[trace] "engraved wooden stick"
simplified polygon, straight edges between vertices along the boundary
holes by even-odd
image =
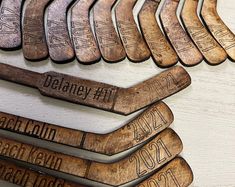
[[[79,184],[77,184],[66,181],[63,179],[53,177],[44,173],[38,172],[28,169],[24,167],[21,167],[8,161],[0,160],[0,179],[20,186],[25,187],[36,187],[42,185],[45,187],[86,187]],[[187,162],[182,158],[175,158],[155,174],[138,185],[136,187],[148,187],[152,186],[161,187],[166,187],[167,184],[170,187],[176,186],[179,187],[188,187],[192,183],[193,179],[193,174],[191,169]]]
[[[183,7],[181,14],[181,17],[187,31],[191,38],[194,42],[205,58],[208,63],[212,65],[216,65],[221,63],[226,60],[227,56],[227,54],[225,51],[217,42],[211,35],[204,26],[199,19],[197,13],[198,1],[186,0]]]
[[[1,1],[0,10],[0,48],[3,49],[8,50],[12,50],[17,49],[21,47],[21,23],[20,25],[21,19],[21,10],[23,2],[22,0],[3,0]]]
[[[182,63],[187,66],[193,66],[198,64],[203,60],[203,56],[191,40],[190,38],[181,26],[176,15],[176,11],[179,3],[179,0],[166,0],[162,8],[160,15],[160,19],[162,23],[163,27],[164,30],[170,41],[172,45],[176,51]]]
[[[94,7],[94,24],[96,36],[103,59],[108,62],[118,62],[124,59],[125,59],[126,55],[124,48],[118,35],[117,34],[113,24],[112,19],[111,10],[116,1],[117,0],[98,0]]]
[[[26,168],[25,167],[21,167],[8,161],[2,160],[0,160],[0,180],[2,180],[24,187],[86,187],[83,185],[77,184],[70,182],[66,181],[63,179],[54,177],[41,172],[37,172]]]
[[[101,54],[98,45],[92,32],[92,31],[89,18],[89,13],[90,9],[93,5],[95,2],[95,0],[79,0],[73,5],[71,13],[72,37],[75,50],[78,61],[83,64],[91,64],[97,62],[101,59]]]
[[[0,79],[18,83],[40,89],[41,94],[75,103],[97,108],[120,114],[127,115],[178,92],[191,84],[191,79],[186,70],[179,66],[174,67],[163,72],[143,82],[129,88],[122,88],[111,85],[75,77],[69,75],[52,72],[47,72],[42,74],[22,69],[12,66],[0,63]]]
[[[165,186],[172,187],[188,187],[193,181],[193,174],[191,169],[187,162],[184,159],[180,158],[176,158],[173,160],[165,166],[159,171],[148,179],[136,186],[139,187],[153,187],[151,186],[158,187],[167,187]]]
[[[127,54],[127,57],[131,60],[129,61],[137,62],[141,62],[148,59],[151,55],[147,45],[138,29],[134,19],[133,13],[133,9],[137,1],[138,0],[120,0],[115,10],[117,26],[121,38]]]
[[[178,59],[178,57],[176,53],[169,43],[166,39],[158,25],[155,15],[156,12],[160,2],[160,0],[146,0],[140,12],[138,17],[139,19],[141,29],[145,39],[151,51],[153,60],[158,66],[163,67],[168,67],[173,65],[177,63]]]
[[[145,176],[153,172],[176,157],[181,152],[183,148],[182,142],[176,133],[172,129],[167,129],[160,134],[149,143],[128,157],[119,161],[119,162],[108,164],[94,162],[55,152],[30,145],[11,140],[0,138],[0,155],[3,156],[39,166],[49,169],[83,178],[105,184],[116,186],[128,183]]]
[[[134,119],[122,128],[108,134],[102,135],[90,133],[87,133],[76,130],[65,128],[58,126],[36,121],[34,120],[0,112],[0,129],[5,130],[48,141],[62,144],[103,154],[111,156],[127,150],[132,148],[146,141],[165,129],[173,122],[174,118],[172,113],[169,107],[163,102],[158,102],[160,103],[155,104]]]
[[[204,0],[202,7],[201,15],[203,20],[206,24],[208,28],[212,34],[219,43],[226,51],[229,57],[232,61],[235,61],[235,36],[233,32],[227,27],[218,14],[216,8],[217,4],[217,0]]]
[[[49,6],[48,10],[47,19],[47,41],[49,50],[50,58],[54,61],[60,63],[68,62],[73,60],[75,56],[74,50],[71,42],[67,25],[67,10],[68,8],[74,0],[54,0]]]
[[[32,0],[26,0],[26,5],[27,3],[23,20],[23,26],[22,30],[23,38],[23,51],[24,57],[28,60],[33,61],[37,61],[45,59],[48,57],[48,49],[46,41],[45,33],[44,28],[44,12],[46,7],[51,0],[42,0],[38,1]]]

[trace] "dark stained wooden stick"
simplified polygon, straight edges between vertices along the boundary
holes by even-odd
[[[176,158],[173,160],[165,166],[155,174],[143,182],[136,186],[139,187],[188,187],[193,181],[193,174],[191,169],[187,162],[184,159],[180,158]]]
[[[103,154],[111,156],[127,150],[132,148],[142,143],[155,136],[169,126],[173,122],[174,118],[172,113],[169,107],[163,102],[158,102],[160,103],[155,104],[127,124],[122,128],[108,134],[102,135],[91,133],[87,133],[76,130],[65,128],[55,125],[48,124],[43,122],[39,122],[34,120],[0,112],[0,130],[7,130],[16,133],[25,135],[31,137],[37,138],[48,141],[62,144]]]
[[[191,78],[184,68],[177,66],[167,70],[143,82],[129,88],[122,88],[107,84],[79,78],[64,74],[53,72],[49,72],[42,74],[22,69],[12,66],[0,63],[0,79],[18,83],[40,89],[41,94],[75,103],[89,106],[120,114],[127,115],[176,93],[187,87],[191,84]]]
[[[25,12],[23,20],[23,26],[22,30],[23,34],[23,52],[24,56],[27,60],[34,61],[39,61],[47,58],[49,53],[46,41],[45,33],[44,28],[44,13],[46,6],[52,1],[50,0],[42,0],[38,1],[32,0],[25,0],[27,5],[25,9]]]
[[[178,55],[182,63],[187,66],[193,66],[198,64],[203,60],[203,56],[202,55],[190,38],[184,30],[180,24],[178,19],[176,15],[176,12],[179,4],[179,0],[166,0],[163,6],[160,15],[160,19],[162,23],[163,27],[163,28],[171,43]]]
[[[214,37],[219,43],[226,51],[229,57],[232,61],[235,61],[235,36],[233,32],[228,28],[222,20],[217,12],[216,7],[217,9],[217,0],[204,0],[202,7],[201,16],[203,20],[207,26],[211,33]]]
[[[0,48],[6,50],[13,50],[18,49],[20,48],[22,44],[21,37],[21,23],[20,25],[21,19],[21,10],[23,2],[22,0],[2,0],[0,7]]]
[[[138,16],[141,29],[145,39],[150,49],[154,62],[160,67],[166,68],[167,67],[174,65],[178,62],[178,57],[176,53],[167,40],[163,34],[157,22],[155,15],[160,2],[160,0],[146,0]]]
[[[204,26],[199,19],[197,13],[198,1],[186,0],[185,1],[181,14],[181,17],[187,31],[191,38],[194,42],[203,55],[207,62],[212,65],[216,65],[221,63],[225,61],[227,58],[227,54],[225,51],[217,42],[211,35]]]
[[[98,45],[92,32],[92,29],[90,23],[89,17],[89,13],[90,9],[96,1],[97,0],[77,0],[77,1],[72,8],[71,14],[72,36],[74,46],[76,54],[76,56],[79,62],[83,64],[91,64],[97,62],[101,59],[101,54]]]
[[[112,19],[111,10],[116,1],[117,0],[98,0],[95,5],[93,10],[94,12],[94,24],[96,36],[102,56],[104,60],[111,63],[116,62],[123,61],[121,60],[125,59],[126,55],[124,48],[118,35],[114,27]]]
[[[181,140],[173,130],[167,129],[160,134],[150,142],[139,150],[127,157],[115,163],[107,164],[90,161],[52,151],[34,146],[3,138],[0,138],[0,155],[9,158],[24,162],[52,170],[72,175],[105,184],[117,186],[131,182],[141,177],[143,177],[155,171],[176,157],[182,151],[183,147]]]
[[[49,5],[48,9],[47,18],[47,41],[49,50],[50,58],[55,62],[59,63],[63,63],[74,60],[75,55],[74,50],[71,42],[67,25],[67,11],[69,7],[74,0],[55,0]]]
[[[70,182],[66,181],[63,179],[54,177],[41,172],[39,172],[23,167],[21,167],[8,161],[4,160],[0,160],[0,180],[7,181],[7,182],[15,184],[19,186],[26,187],[86,187],[83,185],[77,184]]]
[[[133,13],[133,9],[137,1],[138,0],[120,0],[118,4],[115,9],[115,13],[116,17],[117,27],[124,46],[128,57],[130,61],[137,62],[141,62],[148,59],[151,55],[149,49],[142,36],[138,29],[134,19]]]

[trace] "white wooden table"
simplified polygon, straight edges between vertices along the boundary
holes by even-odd
[[[204,62],[195,67],[187,69],[192,77],[192,86],[185,90],[165,100],[165,101],[171,108],[175,116],[175,121],[172,127],[182,138],[184,145],[184,149],[181,155],[188,161],[192,168],[195,176],[193,186],[196,187],[235,187],[235,80],[235,64],[228,60],[221,65],[214,67],[208,65]],[[99,133],[107,133],[122,126],[128,120],[136,114],[126,117],[86,107],[68,103],[61,101],[41,96],[38,91],[30,88],[3,81],[0,81],[0,110],[6,112],[56,124],[85,131]],[[124,87],[127,87],[142,81],[162,71],[150,60],[140,64],[135,64],[131,63],[127,60],[117,64],[108,64],[103,62],[90,66],[79,65],[76,61],[72,63],[64,65],[57,65],[47,61],[32,63],[25,61],[21,51],[13,52],[6,52],[0,51],[0,61],[6,63],[36,71],[41,72],[52,70],[72,75],[113,84]],[[234,0],[218,0],[218,11],[225,23],[235,32],[235,4]],[[139,1],[134,11],[137,13],[144,0],[140,0]],[[0,182],[0,187],[10,187],[15,185],[8,184],[4,182]]]

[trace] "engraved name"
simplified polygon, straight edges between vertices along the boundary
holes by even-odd
[[[57,153],[50,153],[45,150],[43,151],[37,148],[32,148],[28,156],[27,161],[33,164],[39,165],[45,167],[55,170],[57,170],[59,171],[61,167],[63,161],[62,158],[59,157],[55,154]]]
[[[124,44],[126,48],[135,48],[136,50],[136,46],[141,42],[141,38],[139,36],[139,32],[135,24],[134,24],[130,21],[118,21],[117,24],[121,35],[123,40],[123,44]]]
[[[168,34],[169,34],[169,38],[171,38],[173,39],[172,44],[177,50],[177,51],[181,53],[182,52],[184,52],[189,50],[194,47],[193,46],[190,39],[185,35],[184,31],[182,31],[181,25],[178,23],[173,24],[170,28],[166,28],[165,29]],[[169,29],[171,28],[175,28],[173,29]]]
[[[20,24],[19,26],[20,20],[20,15],[19,15],[15,13],[17,10],[13,10],[9,8],[5,7],[2,7],[0,11],[0,34],[16,34],[20,32]]]
[[[94,39],[93,34],[90,28],[89,23],[90,25],[89,20],[85,19],[80,19],[80,20],[72,22],[72,33],[74,44],[76,49],[83,49],[90,50],[95,52],[97,49],[94,43]]]
[[[94,100],[104,102],[111,102],[114,98],[116,91],[116,89],[114,88],[107,88],[99,87],[95,88],[89,87],[83,84],[69,81],[70,80],[66,80],[66,78],[62,78],[49,75],[48,74],[43,84],[44,89],[45,88],[49,88],[53,90],[55,90],[61,93],[68,94],[71,96],[75,96],[76,98],[84,101],[88,99],[88,98]]]
[[[231,48],[235,47],[235,35],[229,30],[228,29],[225,25],[221,23],[220,25],[210,25],[208,26],[211,30],[215,37],[216,38],[217,38],[220,44],[227,50],[231,49]]]
[[[5,129],[10,131],[17,132],[21,133],[25,135],[29,135],[29,136],[43,139],[47,140],[52,141],[55,139],[57,133],[56,129],[55,129],[51,127],[46,123],[37,122],[33,120],[30,120],[18,117],[17,118],[11,117],[7,115],[0,113],[0,127],[1,129]]]
[[[43,27],[43,19],[42,21],[41,17],[35,17],[33,18],[29,17],[25,17],[24,20],[24,29],[23,27],[24,35],[24,45],[38,45],[44,43],[45,41]]]
[[[65,185],[65,181],[61,179],[53,178],[55,177],[50,177],[50,178],[38,175],[34,183],[33,187],[64,187]]]
[[[25,170],[21,169],[17,169],[7,165],[7,164],[0,163],[0,179],[11,182],[12,183],[21,186],[25,187],[30,178],[30,173]]]
[[[130,163],[134,162],[136,166],[136,174],[139,176],[137,177],[141,177],[147,173],[150,172],[160,165],[161,165],[167,161],[172,155],[169,151],[167,147],[164,143],[162,139],[159,139],[155,142],[153,142],[149,144],[148,148],[143,148],[135,154],[129,158]]]
[[[189,27],[187,28],[189,33],[191,34],[199,48],[204,52],[206,52],[210,51],[218,46],[217,45],[217,44],[215,40],[214,40],[203,26],[199,27]]]
[[[156,29],[148,28],[149,29],[143,28],[144,33],[146,33],[145,35],[146,41],[147,41],[149,46],[152,50],[153,54],[159,57],[163,57],[162,56],[161,54],[165,52],[166,53],[171,49],[168,44],[163,35],[161,34],[157,34],[155,30]]]
[[[59,179],[52,177],[48,177],[40,174],[33,171],[31,171],[21,168],[16,167],[9,165],[3,161],[0,164],[0,179],[10,182],[17,185],[25,187],[29,185],[27,184],[31,184],[32,186],[33,187],[61,187],[65,186],[65,181],[61,179]]]
[[[95,21],[95,26],[97,37],[97,41],[98,39],[100,46],[101,44],[101,48],[103,48],[110,47],[108,48],[115,47],[119,44],[119,39],[114,28],[112,26],[112,21]]]
[[[18,144],[20,145],[8,143],[4,141],[1,141],[0,139],[0,155],[5,155],[3,156],[9,157],[15,159],[21,159],[23,158],[25,154],[26,148],[24,145]]]
[[[47,24],[48,28],[48,41],[50,48],[59,48],[63,46],[67,46],[67,45],[71,46],[70,39],[68,35],[67,27],[66,22],[65,20],[57,21],[52,20],[48,20]]]

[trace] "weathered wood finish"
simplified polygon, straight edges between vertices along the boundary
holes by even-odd
[[[50,58],[54,61],[58,63],[63,63],[74,60],[75,55],[72,43],[70,39],[70,37],[67,25],[67,10],[71,4],[74,0],[55,0],[49,5],[48,9],[47,20],[47,41],[49,50]]]
[[[182,143],[180,139],[176,133],[172,129],[167,129],[160,134],[149,143],[128,157],[118,162],[110,164],[99,163],[90,161],[51,151],[33,146],[2,138],[0,138],[0,155],[3,156],[39,166],[50,169],[80,177],[90,180],[106,184],[116,186],[124,184],[129,182],[134,181],[139,178],[147,175],[155,171],[159,168],[173,159],[182,151],[183,147]],[[151,162],[146,162],[147,159]]]
[[[233,32],[227,27],[220,17],[217,12],[217,0],[204,0],[202,7],[201,15],[203,20],[206,24],[208,28],[214,37],[219,43],[226,51],[229,57],[232,61],[235,61],[235,36]]]
[[[227,54],[225,51],[217,42],[211,35],[204,26],[199,19],[197,13],[198,2],[197,0],[191,1],[193,0],[186,0],[183,7],[181,14],[181,17],[187,31],[191,38],[194,42],[203,55],[207,62],[212,65],[217,65],[223,62],[227,59]]]
[[[0,112],[0,130],[7,130],[16,133],[22,134],[31,137],[37,138],[48,141],[62,144],[103,154],[111,156],[118,153],[125,151],[134,147],[148,140],[155,136],[169,126],[173,122],[174,118],[172,113],[169,107],[163,102],[158,102],[160,103],[155,104],[146,110],[131,121],[122,128],[108,134],[102,135],[90,133],[87,133],[76,130],[65,128],[55,125],[53,125],[17,116]]]
[[[22,0],[2,0],[0,3],[1,3],[0,8],[0,48],[6,50],[12,50],[20,48],[22,44],[21,37],[21,10],[23,2]]]
[[[157,22],[155,15],[160,2],[160,0],[146,0],[138,16],[141,29],[144,37],[150,49],[154,62],[160,67],[166,68],[167,67],[175,65],[178,61],[178,57],[176,53],[167,40],[163,34]]]
[[[0,180],[2,180],[24,187],[85,187],[85,186],[78,184],[72,183],[60,178],[56,178],[52,176],[45,174],[41,172],[37,172],[26,168],[25,167],[21,167],[8,161],[2,160],[0,160]]]
[[[21,167],[8,161],[0,160],[0,179],[20,186],[25,187],[35,187],[39,186],[43,184],[43,187],[86,187],[80,184],[76,184],[63,180],[65,179],[56,178],[46,174],[37,172],[26,168],[25,167]],[[187,162],[182,158],[175,158],[155,174],[135,187],[151,187],[149,186],[166,187],[167,184],[170,187],[176,186],[179,187],[188,187],[192,183],[193,179],[193,174],[191,169]]]
[[[182,63],[187,66],[193,66],[198,64],[203,60],[203,56],[202,55],[190,38],[184,30],[180,24],[178,19],[176,15],[176,12],[179,4],[179,0],[166,0],[163,6],[160,14],[160,18],[163,26],[163,28],[171,43],[178,55]]]
[[[28,5],[26,6],[23,20],[23,26],[22,30],[23,38],[23,52],[24,56],[27,60],[34,61],[39,61],[47,58],[49,54],[47,45],[46,40],[44,28],[44,12],[46,7],[51,0],[42,0],[38,1],[32,0],[26,0],[26,2],[24,2]]]
[[[142,36],[138,29],[134,19],[133,13],[133,9],[137,1],[138,0],[120,0],[118,4],[115,9],[115,11],[117,26],[123,44],[126,51],[127,57],[128,57],[130,61],[137,62],[141,62],[145,60],[149,59],[150,55],[151,55],[149,49]]]
[[[54,72],[48,72],[41,74],[0,63],[0,78],[6,80],[38,88],[43,95],[53,97],[75,103],[89,106],[120,114],[127,115],[178,92],[191,84],[191,78],[185,69],[179,66],[176,66],[161,73],[143,82],[129,88],[122,88],[107,84],[84,79]]]
[[[94,25],[97,41],[98,42],[101,53],[104,60],[111,63],[116,62],[123,61],[121,60],[125,59],[126,55],[124,48],[118,35],[114,27],[112,19],[111,10],[116,1],[117,0],[98,0],[94,6]]]
[[[99,61],[101,58],[101,54],[99,48],[92,31],[90,23],[89,14],[90,9],[93,5],[95,2],[95,0],[78,0],[72,8],[71,16],[72,26],[71,31],[72,29],[72,39],[75,50],[76,56],[79,62],[86,65],[92,64]]]
[[[176,158],[173,160],[165,166],[155,174],[143,182],[136,186],[137,187],[167,187],[188,187],[193,181],[193,174],[191,169],[187,162],[184,159],[180,158]]]
[[[91,64],[97,62],[101,59],[101,54],[97,43],[92,31],[91,24],[90,26],[89,13],[91,7],[92,7],[96,0],[78,0],[73,6],[71,12],[71,23],[72,39],[75,50],[76,56],[79,62],[86,65]]]

